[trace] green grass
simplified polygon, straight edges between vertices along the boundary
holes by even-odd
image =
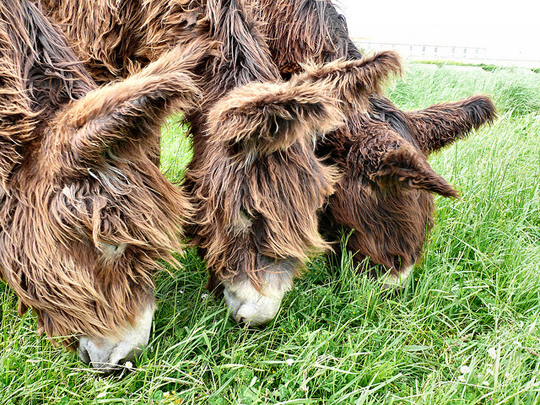
[[[206,293],[204,266],[190,250],[183,261],[186,267],[158,275],[156,296],[159,304],[151,343],[141,357],[136,370],[119,376],[100,377],[70,354],[35,335],[36,321],[32,314],[16,317],[17,298],[4,284],[0,284],[0,404],[148,404],[536,404],[540,403],[540,132],[540,75],[519,69],[463,69],[459,67],[411,64],[405,79],[387,91],[391,99],[404,109],[419,109],[438,102],[455,100],[476,93],[490,94],[499,108],[500,120],[430,158],[433,167],[461,191],[461,200],[437,199],[437,221],[427,243],[424,257],[404,291],[395,297],[384,296],[375,282],[355,276],[346,257],[339,266],[329,266],[324,258],[313,260],[306,275],[286,297],[276,320],[260,332],[244,330],[228,319],[223,303]],[[170,179],[178,182],[190,153],[181,128],[171,124],[165,134],[162,164]]]

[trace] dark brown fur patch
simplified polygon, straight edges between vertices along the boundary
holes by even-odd
[[[405,112],[398,109],[387,99],[371,98],[372,106],[368,115],[351,116],[346,127],[332,133],[319,143],[319,154],[328,156],[328,161],[337,165],[343,175],[321,218],[321,232],[331,239],[337,238],[342,230],[349,236],[347,249],[353,253],[358,264],[368,257],[371,264],[380,264],[397,276],[400,269],[411,266],[420,258],[427,232],[433,223],[433,196],[429,193],[437,193],[447,197],[456,197],[457,193],[442,177],[434,172],[427,162],[424,152],[430,150],[424,146],[427,142],[441,146],[446,142],[450,143],[463,136],[472,128],[494,119],[495,113],[492,103],[486,97],[473,97],[463,102],[443,104],[427,111],[434,114],[432,118],[438,125],[430,125],[427,119],[422,126],[416,120],[423,112]],[[439,115],[434,112],[439,108],[446,113]],[[434,128],[442,128],[438,133]]]

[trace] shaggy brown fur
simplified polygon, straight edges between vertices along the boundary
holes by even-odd
[[[319,63],[333,61],[340,58],[355,59],[360,59],[362,55],[352,42],[348,34],[345,18],[337,12],[331,0],[243,0],[250,18],[261,22],[260,26],[266,38],[273,60],[282,74],[286,77],[303,70],[302,64],[311,61]]]
[[[333,190],[334,172],[320,163],[310,145],[313,141],[313,128],[326,132],[343,122],[334,98],[325,95],[330,91],[325,84],[311,83],[294,85],[278,83],[279,74],[269,59],[269,52],[256,41],[257,31],[246,22],[235,1],[208,2],[208,16],[212,29],[212,36],[223,44],[218,55],[204,71],[212,74],[205,82],[205,103],[198,116],[188,115],[188,119],[192,124],[195,156],[189,167],[186,184],[196,206],[195,227],[190,232],[204,254],[210,274],[209,287],[213,289],[222,280],[238,280],[248,278],[259,289],[264,271],[269,271],[282,260],[291,261],[297,265],[305,261],[310,253],[327,248],[317,231],[317,211]],[[283,270],[295,272],[295,266]],[[252,83],[252,82],[275,82],[271,84]]]
[[[351,117],[346,128],[336,131],[319,145],[320,154],[328,153],[330,162],[336,162],[345,174],[330,199],[321,221],[321,231],[331,239],[338,238],[342,229],[349,236],[347,249],[356,254],[354,258],[357,263],[368,257],[371,264],[379,264],[396,276],[400,269],[411,267],[420,257],[427,232],[433,223],[433,199],[431,193],[436,193],[448,197],[458,196],[451,186],[428,165],[423,153],[428,153],[463,136],[469,131],[495,118],[495,108],[488,97],[477,96],[455,103],[448,103],[413,112],[401,112],[385,98],[372,98],[372,110],[368,116],[360,115]]]
[[[205,86],[205,103],[198,116],[188,115],[188,120],[192,125],[195,153],[187,174],[187,185],[197,208],[196,227],[190,231],[205,257],[210,273],[209,288],[214,289],[221,280],[241,281],[248,277],[256,288],[260,288],[265,272],[296,272],[309,256],[329,248],[317,231],[317,213],[333,190],[333,185],[338,177],[334,168],[323,165],[312,151],[318,138],[344,121],[337,107],[362,111],[368,108],[368,95],[380,91],[382,83],[390,76],[402,72],[399,58],[395,53],[387,52],[362,61],[337,61],[327,65],[308,65],[305,72],[284,83],[278,81],[279,75],[258,32],[258,26],[247,24],[236,1],[208,3],[212,38],[224,43],[218,55],[204,71],[214,73]],[[348,99],[348,103],[338,102],[338,98]]]
[[[357,244],[352,236],[348,248],[371,258],[372,262],[396,269],[398,264],[412,264],[420,255],[433,208],[429,191],[454,196],[451,187],[431,170],[424,155],[451,142],[494,117],[494,106],[485,98],[438,106],[416,113],[403,113],[392,107],[390,114],[382,105],[388,105],[388,99],[367,97],[372,93],[378,94],[389,71],[400,74],[400,67],[392,53],[361,61],[361,54],[349,38],[346,23],[329,0],[292,0],[192,1],[148,0],[133,14],[121,14],[117,11],[126,6],[121,2],[113,5],[107,0],[74,3],[70,0],[45,0],[56,21],[72,22],[74,15],[85,16],[91,8],[103,16],[106,6],[112,7],[115,20],[103,33],[115,32],[99,38],[91,21],[78,19],[75,27],[67,29],[72,39],[80,41],[79,52],[93,64],[102,65],[112,76],[131,71],[122,66],[143,64],[141,55],[150,60],[173,43],[187,44],[196,36],[223,41],[221,55],[199,72],[205,85],[205,105],[200,112],[188,116],[194,136],[195,157],[188,172],[188,187],[198,202],[199,212],[208,212],[198,218],[198,224],[209,224],[212,217],[219,217],[224,201],[211,202],[212,187],[231,187],[235,190],[248,190],[231,184],[253,181],[240,176],[257,176],[273,167],[266,162],[257,162],[258,173],[235,171],[236,180],[226,173],[232,156],[238,156],[238,145],[270,152],[278,148],[293,147],[298,134],[287,131],[288,138],[274,139],[266,144],[262,136],[252,143],[253,135],[240,130],[233,132],[242,121],[228,121],[229,128],[214,129],[217,138],[227,137],[228,147],[209,146],[205,136],[207,112],[229,89],[254,81],[275,81],[278,74],[294,83],[308,83],[319,80],[311,71],[316,68],[334,88],[330,95],[343,101],[342,110],[347,116],[347,126],[317,140],[317,155],[339,168],[341,176],[334,195],[329,199],[321,228],[333,241],[340,227],[366,233]],[[125,49],[127,39],[136,50],[100,58],[95,56],[108,49]],[[374,67],[373,74],[361,78],[355,72],[364,62]],[[125,36],[120,25],[129,25],[136,35]],[[212,244],[198,236],[195,241],[207,248]],[[215,180],[204,180],[209,173],[220,174]],[[323,62],[337,74],[324,73]],[[250,95],[249,103],[257,103],[256,96]],[[377,226],[381,235],[370,236]],[[319,173],[325,171],[319,162],[316,166]],[[317,163],[316,157],[302,157]],[[129,64],[117,62],[129,58]],[[195,234],[206,234],[197,228]],[[331,66],[335,63],[340,64],[340,69]],[[235,219],[246,217],[238,214]]]
[[[161,54],[178,45],[185,45],[210,37],[212,28],[208,16],[207,1],[187,0],[92,0],[82,1],[60,0],[31,0],[42,6],[45,13],[62,28],[79,57],[84,61],[93,78],[99,83],[107,83],[119,78],[125,78],[139,71],[149,63],[157,59]]]
[[[20,312],[30,306],[38,315],[39,331],[51,336],[63,336],[68,343],[74,335],[111,336],[133,321],[143,306],[153,301],[152,277],[159,259],[171,259],[170,251],[178,249],[178,231],[190,207],[180,190],[170,184],[151,161],[159,141],[160,125],[169,110],[193,110],[195,97],[199,94],[193,75],[188,73],[206,54],[205,46],[196,42],[190,48],[176,49],[128,80],[97,90],[93,81],[69,49],[64,39],[31,3],[19,0],[3,0],[0,4],[0,166],[0,273],[20,298]]]
[[[197,71],[203,84],[203,107],[187,115],[193,136],[194,158],[189,167],[186,183],[195,207],[195,225],[189,231],[205,256],[213,280],[229,279],[239,274],[249,278],[258,286],[267,263],[285,257],[298,264],[304,261],[309,253],[327,248],[317,231],[317,211],[331,192],[335,177],[334,171],[322,165],[313,153],[314,131],[328,131],[342,122],[342,116],[336,107],[337,100],[331,96],[328,83],[299,83],[293,86],[278,83],[280,77],[255,23],[247,21],[239,3],[234,0],[211,0],[200,4],[190,1],[161,2],[153,0],[137,2],[140,6],[135,13],[124,14],[119,11],[127,5],[118,6],[102,0],[75,3],[55,0],[48,0],[43,3],[55,20],[63,24],[67,34],[76,43],[79,54],[86,60],[100,81],[132,73],[131,67],[140,66],[144,61],[143,55],[157,55],[173,45],[191,43],[196,38],[218,40],[221,44],[219,55],[203,63]],[[99,38],[92,23],[87,16],[90,11],[97,17],[106,21],[106,27],[99,26]],[[213,106],[231,90],[253,82],[264,82],[273,84],[248,86],[230,94],[212,111]],[[219,126],[207,126],[208,114],[212,117]],[[137,50],[128,54],[126,44],[128,40]],[[123,26],[129,26],[133,35],[126,36]],[[238,228],[244,226],[244,238],[239,238]],[[107,12],[108,6],[115,9]],[[102,55],[104,48],[108,56]]]

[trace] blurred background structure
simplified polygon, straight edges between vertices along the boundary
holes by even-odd
[[[496,64],[506,66],[518,66],[534,68],[540,68],[540,23],[534,6],[527,0],[506,1],[497,3],[480,0],[455,0],[451,2],[441,2],[421,0],[387,0],[383,2],[371,2],[360,0],[336,0],[338,7],[347,19],[351,36],[359,47],[366,51],[386,49],[397,49],[407,60],[430,60]]]

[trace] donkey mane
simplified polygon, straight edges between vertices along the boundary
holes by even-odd
[[[255,19],[265,22],[264,26],[268,44],[272,54],[272,58],[278,67],[281,73],[287,77],[291,74],[302,71],[301,63],[312,60],[318,63],[327,62],[346,57],[360,59],[361,54],[349,38],[346,22],[343,15],[339,14],[330,0],[300,0],[296,1],[284,0],[246,0],[246,7]]]

